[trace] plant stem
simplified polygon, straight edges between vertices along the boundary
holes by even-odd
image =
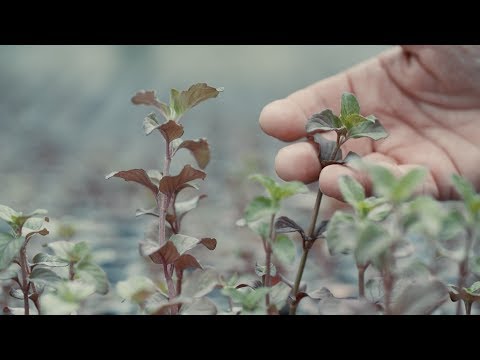
[[[27,278],[28,276],[28,267],[26,255],[26,244],[24,244],[21,249],[20,252],[20,259],[22,278],[22,288],[24,304],[24,312],[25,316],[30,314],[29,305],[29,290],[30,284]]]
[[[162,246],[166,243],[166,227],[165,229],[166,223],[166,213],[168,208],[169,202],[169,197],[161,192],[159,192],[157,199],[157,205],[159,208],[159,245]],[[169,172],[171,161],[171,151],[170,144],[166,141],[166,150],[163,167],[163,171],[162,176],[169,176]]]
[[[392,293],[393,289],[394,279],[392,275],[388,269],[387,268],[384,270],[383,279],[384,292],[385,302],[385,315],[390,315],[392,314],[391,307]]]
[[[465,247],[464,252],[465,250],[464,256],[462,260],[459,264],[459,277],[458,281],[457,286],[459,290],[460,294],[463,294],[464,292],[463,288],[465,287],[467,278],[469,273],[469,263],[468,265],[469,257],[469,253],[476,235],[475,231],[471,227],[467,227],[467,236],[465,240]],[[457,301],[456,315],[461,315],[462,310],[461,309],[461,301]]]
[[[74,270],[74,264],[75,263],[71,262],[69,264],[69,280],[72,281],[74,280],[75,273]]]
[[[472,302],[468,301],[465,301],[464,303],[465,305],[466,315],[471,315]]]
[[[275,235],[274,228],[275,214],[272,214],[270,224],[269,237],[269,241],[266,241],[265,252],[266,250],[266,263],[265,286],[270,288],[271,284],[271,261],[272,247],[271,247],[274,240]],[[270,304],[270,298],[269,294],[266,294],[266,303],[267,309]]]
[[[357,264],[358,274],[358,286],[359,298],[365,298],[365,272],[368,266],[368,264],[366,265],[361,265]]]
[[[177,284],[176,288],[177,296],[180,296],[182,291],[183,272],[183,270],[178,273],[177,274]]]
[[[38,315],[41,315],[41,311],[39,299],[39,293],[38,293],[34,283],[31,283],[31,284],[33,295],[31,298],[32,302],[33,302],[38,312]]]
[[[301,280],[306,263],[306,262],[310,248],[311,247],[307,245],[305,246],[304,244],[304,247],[302,257],[300,261],[299,267],[295,281],[292,293],[294,297],[294,299],[291,304],[290,307],[289,315],[295,315],[298,306],[298,302],[296,300],[296,296],[297,296],[300,285]]]
[[[296,296],[298,292],[305,267],[309,251],[312,246],[315,239],[313,239],[314,234],[320,207],[323,196],[323,194],[319,188],[317,194],[316,201],[314,207],[310,223],[307,234],[310,241],[306,242],[305,240],[303,243],[303,252],[302,256],[297,273],[292,294],[294,299],[290,304],[290,308],[289,315],[295,315],[298,305],[296,300]],[[342,143],[340,139],[340,135],[337,135],[336,147],[330,159],[331,160],[335,159]]]
[[[165,278],[167,283],[169,299],[171,301],[176,296],[176,292],[172,276],[168,268],[168,265],[163,262],[163,267]],[[172,307],[172,315],[176,315],[177,313],[177,307]]]

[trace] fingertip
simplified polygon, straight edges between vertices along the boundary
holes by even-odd
[[[298,139],[305,135],[305,127],[306,119],[299,107],[286,98],[281,100],[277,100],[265,106],[261,112],[259,118],[260,127],[265,133],[284,141],[293,141]]]
[[[318,180],[318,175],[320,171],[320,165],[318,159],[316,150],[312,144],[306,143],[298,143],[289,145],[279,150],[275,159],[275,169],[279,177],[286,181],[301,181],[306,183],[310,183]]]

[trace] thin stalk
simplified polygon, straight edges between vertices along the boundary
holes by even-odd
[[[162,246],[166,243],[165,229],[166,223],[166,213],[168,208],[169,202],[169,197],[161,192],[159,192],[157,199],[157,205],[159,208],[159,245]],[[163,167],[163,176],[169,176],[169,173],[171,161],[171,148],[169,143],[167,141],[166,146],[166,150]]]
[[[471,315],[472,302],[468,301],[465,301],[464,303],[465,305],[466,315]]]
[[[30,284],[27,278],[28,276],[28,267],[26,255],[26,249],[25,245],[21,248],[20,253],[20,259],[22,279],[22,286],[21,288],[23,293],[24,307],[24,312],[25,316],[30,314],[29,303],[29,290]]]
[[[270,224],[269,237],[270,241],[266,241],[265,247],[266,255],[266,263],[265,286],[270,288],[271,284],[271,257],[272,251],[271,244],[273,243],[275,235],[274,228],[275,214],[272,214]],[[266,294],[266,303],[267,309],[270,304],[270,298],[269,294]]]
[[[320,207],[323,196],[323,194],[319,188],[317,194],[316,201],[314,207],[311,219],[310,225],[307,232],[308,238],[312,240],[307,242],[305,240],[303,243],[303,252],[302,256],[297,273],[292,294],[293,294],[294,300],[291,302],[289,314],[295,316],[298,305],[296,300],[296,296],[298,292],[305,267],[308,254],[314,240],[313,238],[314,234]],[[336,147],[330,159],[332,161],[335,159],[342,144],[343,143],[340,138],[341,136],[337,134],[337,138]]]
[[[461,294],[464,292],[463,288],[465,287],[467,278],[469,273],[469,265],[468,263],[470,250],[472,246],[473,242],[476,237],[476,234],[472,228],[467,228],[467,235],[465,243],[464,256],[462,260],[459,264],[459,277],[457,285],[458,289]],[[461,307],[461,301],[457,302],[456,314],[460,316],[462,312]]]
[[[180,296],[182,291],[183,272],[183,270],[178,273],[177,274],[177,287],[176,285],[177,296]]]
[[[169,299],[171,301],[176,296],[176,292],[174,284],[173,279],[169,270],[167,264],[163,263],[163,267],[165,278],[167,283]],[[177,313],[177,309],[176,307],[172,307],[172,315],[176,315]]]
[[[294,299],[291,304],[290,308],[289,315],[295,315],[298,306],[298,302],[296,300],[296,296],[298,293],[299,288],[301,280],[305,266],[309,251],[309,246],[304,246],[302,257],[300,261],[299,270],[296,277],[293,290],[292,293],[294,297]]]
[[[359,298],[365,298],[365,272],[368,266],[368,263],[366,266],[357,264],[358,276],[358,286]]]
[[[390,273],[388,269],[384,269],[386,270],[383,275],[384,298],[385,300],[385,313],[386,315],[390,315],[392,314],[391,307],[392,294],[394,281],[392,274]]]
[[[71,262],[69,264],[69,280],[72,281],[74,280],[75,273],[74,270],[74,264],[75,263]]]
[[[39,300],[39,297],[40,295],[37,290],[34,283],[31,283],[31,284],[33,295],[31,299],[35,306],[38,312],[38,315],[41,315],[41,308]]]

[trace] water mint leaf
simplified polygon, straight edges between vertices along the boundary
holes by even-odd
[[[304,231],[303,228],[296,223],[291,219],[285,216],[280,216],[276,221],[274,227],[275,225],[275,231],[280,234],[282,233],[286,233],[297,232],[301,235],[304,240],[306,240],[306,236]]]
[[[341,103],[341,117],[342,121],[349,115],[356,114],[360,114],[360,107],[358,102],[354,94],[346,92],[342,94]]]
[[[12,262],[19,253],[23,245],[25,240],[20,237],[15,237],[10,234],[6,233],[0,233],[0,271],[6,269]]]
[[[249,223],[253,222],[260,219],[273,215],[279,210],[278,206],[269,198],[262,196],[258,196],[253,199],[248,205],[245,211],[245,220]]]
[[[384,128],[377,119],[374,124],[370,121],[365,121],[358,124],[354,126],[349,130],[347,134],[347,138],[358,138],[367,137],[372,139],[376,141],[387,137],[389,135]]]
[[[288,236],[284,235],[278,235],[272,245],[272,249],[274,254],[280,262],[286,265],[291,265],[294,263],[297,253],[296,248],[294,243]]]
[[[339,185],[344,201],[345,201],[354,207],[361,201],[365,200],[365,191],[362,185],[356,180],[350,176],[341,176],[339,180]]]
[[[150,90],[146,91],[142,90],[136,93],[131,99],[132,103],[136,105],[140,105],[153,106],[158,109],[163,116],[168,120],[170,116],[170,109],[168,105],[160,101],[156,97],[155,90]]]
[[[350,253],[356,246],[356,230],[354,218],[352,214],[337,211],[329,221],[326,232],[326,239],[329,251],[331,255]]]
[[[312,135],[316,133],[321,132],[337,130],[343,127],[341,120],[335,115],[334,115],[332,111],[328,109],[321,112],[313,115],[308,121],[306,125],[306,132]]]
[[[151,180],[144,169],[133,169],[132,170],[122,171],[113,172],[105,177],[105,179],[109,179],[113,177],[118,177],[123,179],[126,181],[135,182],[140,184],[146,187],[156,196],[158,192],[158,188]]]
[[[202,171],[195,169],[189,165],[186,165],[178,175],[174,176],[165,176],[160,180],[159,187],[159,191],[168,196],[172,196],[184,185],[188,182],[193,180],[200,179],[205,179],[206,173]]]
[[[413,193],[422,183],[426,175],[426,169],[422,168],[418,168],[410,171],[405,175],[397,181],[393,188],[392,193],[392,200],[396,202],[400,202],[408,199]]]
[[[177,148],[177,150],[184,148],[189,150],[192,154],[197,162],[200,169],[204,169],[208,164],[210,160],[210,150],[208,142],[205,138],[203,138],[196,140],[186,140],[181,143]]]

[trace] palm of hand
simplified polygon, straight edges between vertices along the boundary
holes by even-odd
[[[375,114],[390,134],[387,139],[376,142],[365,139],[350,141],[342,147],[344,152],[355,151],[365,158],[383,165],[399,175],[421,164],[429,170],[423,191],[441,199],[455,198],[450,178],[453,173],[462,175],[480,187],[480,127],[480,64],[476,59],[480,52],[477,48],[445,47],[411,47],[404,50],[397,48],[334,77],[320,82],[267,106],[260,117],[260,122],[265,132],[286,141],[297,140],[305,135],[304,126],[308,117],[328,107],[338,114],[340,93],[347,91],[355,93],[362,107],[362,115]],[[320,169],[314,148],[306,143],[297,143],[281,149],[275,162],[278,175],[286,180],[299,180],[310,182],[317,179]],[[369,190],[368,179],[344,166],[333,165],[324,169],[320,178],[320,185],[325,194],[341,199],[336,179],[342,174],[354,175]]]

